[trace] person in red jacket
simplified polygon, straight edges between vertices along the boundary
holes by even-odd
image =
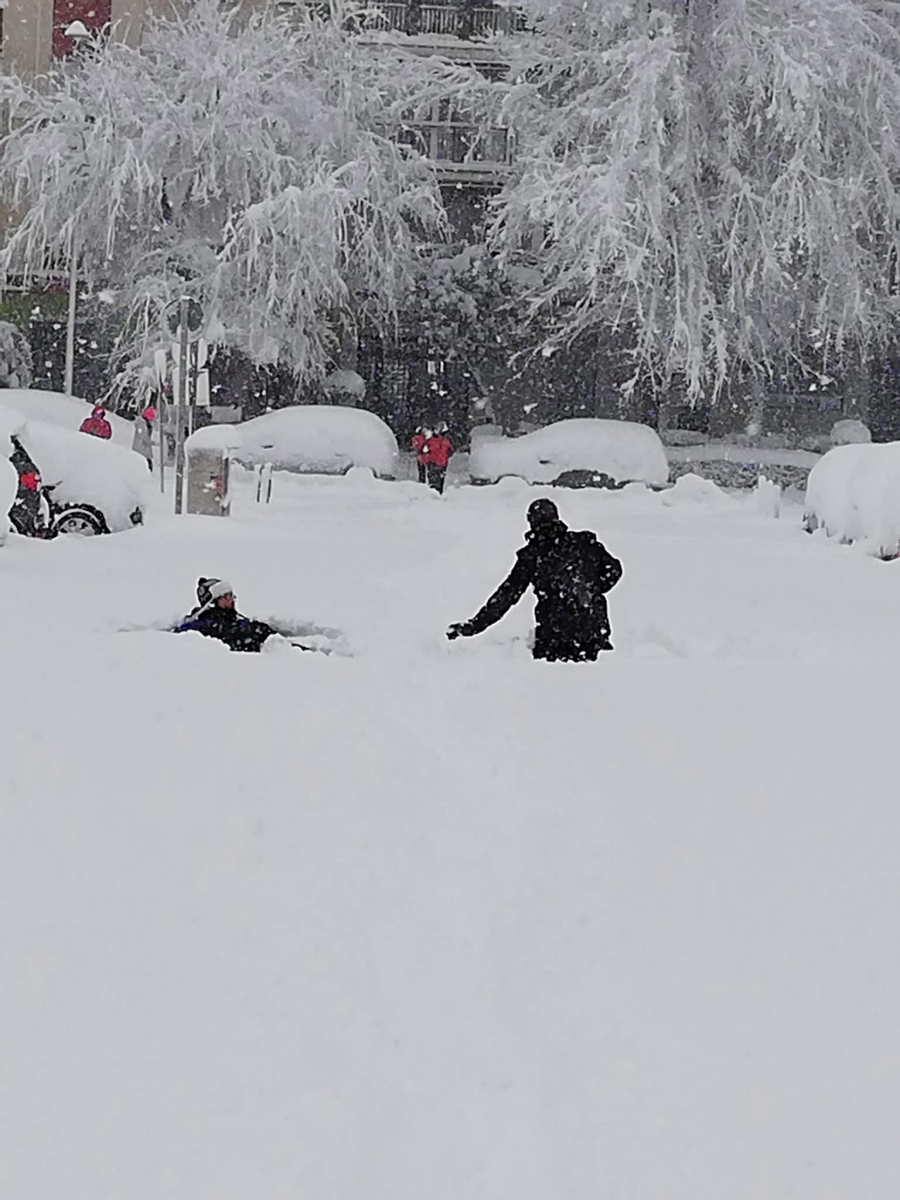
[[[432,433],[419,424],[411,440],[411,449],[417,456],[418,482],[423,484],[427,482],[427,458],[423,449]]]
[[[427,471],[427,478],[429,485],[439,492],[443,492],[449,459],[453,451],[447,424],[443,422],[438,425],[436,432],[428,438],[423,448],[426,457]]]
[[[103,439],[110,439],[112,435],[112,428],[106,417],[106,412],[104,406],[97,404],[93,409],[91,416],[85,419],[80,427],[80,432]]]

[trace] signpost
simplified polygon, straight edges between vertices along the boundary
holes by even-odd
[[[183,296],[180,300],[168,306],[163,315],[170,335],[177,339],[176,369],[173,378],[176,409],[175,446],[175,514],[182,514],[184,505],[185,442],[188,423],[187,403],[189,391],[189,373],[191,366],[193,344],[200,338],[203,324],[203,311],[199,303],[189,296]]]

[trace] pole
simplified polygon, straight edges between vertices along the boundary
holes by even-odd
[[[188,380],[189,359],[188,354],[188,343],[189,297],[181,297],[179,316],[180,323],[179,356],[179,381],[176,416],[175,504],[175,515],[181,514],[183,509],[184,470],[185,466],[185,409]]]
[[[156,407],[156,422],[158,430],[159,444],[159,477],[161,494],[165,494],[166,435],[165,428],[166,404],[161,385],[160,387]]]
[[[194,431],[196,416],[196,410],[199,386],[198,382],[199,378],[199,342],[193,342],[190,347],[191,357],[191,380],[190,403],[190,429],[191,435]]]
[[[73,244],[70,251],[68,310],[66,331],[64,392],[68,395],[73,395],[74,385],[74,366],[78,279],[77,274],[77,263]]]

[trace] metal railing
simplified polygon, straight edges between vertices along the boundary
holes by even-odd
[[[367,20],[367,29],[405,32],[411,35],[446,35],[467,39],[507,31],[510,27],[510,10],[493,6],[472,7],[463,5],[435,4],[378,3],[374,5]]]
[[[480,177],[501,176],[507,172],[513,157],[513,139],[508,128],[473,123],[470,116],[468,122],[459,114],[445,110],[446,102],[436,105],[431,119],[417,120],[406,127],[399,136],[400,141],[415,148],[438,168],[439,174],[456,175],[469,173]]]

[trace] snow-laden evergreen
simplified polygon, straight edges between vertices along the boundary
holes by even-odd
[[[27,338],[18,327],[10,322],[0,320],[0,388],[30,388],[32,381],[32,360],[31,349]]]
[[[129,346],[156,336],[160,308],[187,288],[204,304],[223,340],[247,350],[257,361],[282,360],[300,376],[320,375],[344,328],[364,314],[377,323],[390,319],[411,278],[422,240],[440,236],[445,216],[432,167],[412,148],[401,144],[404,122],[442,98],[476,94],[482,85],[475,73],[351,35],[343,8],[323,20],[304,7],[291,24],[268,9],[247,17],[216,0],[199,0],[179,17],[150,19],[141,47],[106,40],[34,83],[13,76],[0,79],[0,94],[10,107],[11,127],[0,161],[0,180],[23,215],[1,258],[5,274],[30,276],[76,259],[90,280],[114,291],[129,319]]]
[[[693,392],[716,390],[737,364],[759,377],[775,363],[813,348],[824,357],[869,344],[890,330],[895,317],[900,165],[900,20],[896,6],[872,0],[690,0],[530,0],[535,29],[512,43],[516,59],[507,94],[507,114],[517,127],[519,170],[496,217],[495,237],[511,256],[535,240],[542,279],[531,295],[536,310],[554,314],[560,340],[589,328],[633,330],[638,359],[664,378],[683,373]]]

